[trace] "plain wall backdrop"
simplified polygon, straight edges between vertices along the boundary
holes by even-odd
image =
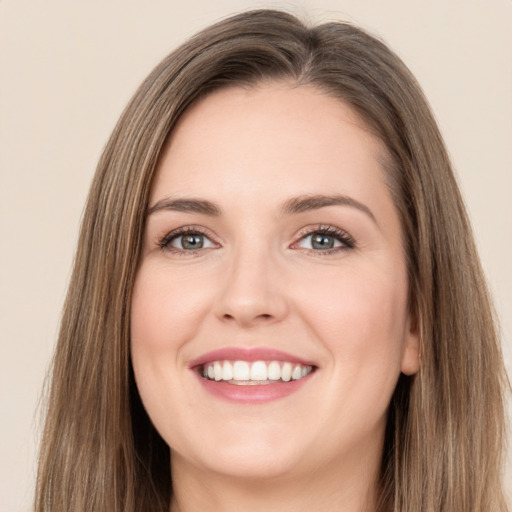
[[[155,1],[133,0],[50,0],[46,1],[0,0],[0,333],[0,385],[1,407],[0,466],[0,512],[27,511],[31,508],[40,422],[38,403],[57,334],[59,319],[75,248],[82,209],[98,157],[120,113],[138,85],[158,61],[189,36],[217,19],[248,8],[270,7],[285,8],[311,21],[351,20],[381,37],[397,52],[416,75],[432,105],[452,157],[469,210],[483,262],[502,323],[505,357],[511,374],[512,359],[512,0],[330,0],[275,2],[220,0]],[[508,462],[507,487],[512,494],[512,464]]]

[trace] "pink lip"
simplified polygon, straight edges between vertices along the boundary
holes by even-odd
[[[268,402],[286,397],[297,391],[308,382],[314,374],[314,372],[301,379],[287,382],[280,382],[263,385],[240,386],[221,381],[217,382],[206,379],[196,373],[197,377],[205,390],[214,396],[230,402],[250,404]]]
[[[231,384],[224,381],[214,381],[203,378],[199,371],[200,367],[210,362],[227,360],[234,361],[238,360],[251,361],[286,361],[297,364],[315,366],[313,363],[284,352],[267,348],[225,348],[207,353],[190,362],[189,367],[194,373],[196,377],[207,392],[216,397],[230,402],[250,404],[263,403],[286,397],[297,391],[309,381],[316,372],[312,372],[302,379],[286,382],[277,382],[266,384],[245,386]]]
[[[189,363],[189,368],[194,368],[215,361],[219,361],[226,360],[231,361],[242,360],[251,362],[256,361],[286,361],[297,364],[316,366],[313,362],[305,360],[285,352],[269,348],[244,348],[229,347],[209,352],[195,359]]]

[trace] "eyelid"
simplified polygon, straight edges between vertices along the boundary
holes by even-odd
[[[297,245],[307,237],[317,233],[324,234],[336,238],[342,245],[334,248],[322,250],[314,249],[304,249],[304,250],[313,252],[316,254],[327,254],[351,249],[356,247],[356,241],[348,232],[335,226],[324,224],[320,225],[308,226],[301,229],[297,234],[297,240],[291,246],[292,249],[299,248]]]
[[[209,239],[212,243],[218,247],[220,243],[212,233],[204,227],[195,225],[187,225],[174,229],[158,240],[157,245],[163,250],[178,254],[191,255],[201,251],[212,249],[211,247],[201,248],[194,250],[189,250],[181,249],[171,246],[170,242],[174,239],[187,234],[199,234]]]

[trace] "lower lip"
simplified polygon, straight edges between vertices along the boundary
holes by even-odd
[[[262,403],[280,399],[288,396],[296,392],[311,379],[312,373],[300,379],[287,382],[278,382],[260,385],[240,385],[230,384],[224,381],[214,381],[205,378],[196,373],[196,374],[205,390],[216,397],[232,402],[239,403]]]

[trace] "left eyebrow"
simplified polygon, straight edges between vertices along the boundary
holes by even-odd
[[[174,199],[170,198],[166,198],[159,201],[147,210],[147,215],[148,215],[161,210],[168,210],[189,213],[194,213],[212,216],[221,216],[221,209],[215,204],[209,201],[200,199],[190,198],[178,198]]]
[[[371,218],[373,222],[377,223],[374,215],[370,209],[364,204],[349,196],[343,195],[306,195],[293,198],[284,203],[281,209],[281,214],[284,215],[296,214],[318,209],[329,206],[347,206],[355,208],[361,211]]]

